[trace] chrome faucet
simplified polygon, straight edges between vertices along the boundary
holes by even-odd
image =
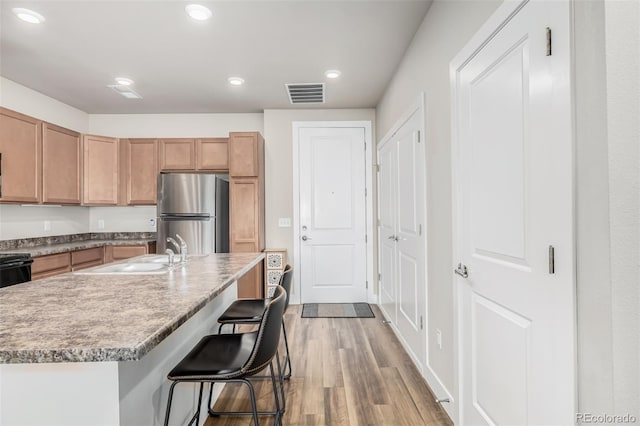
[[[165,252],[168,256],[168,262],[169,266],[173,266],[174,262],[174,252],[170,249],[169,248],[165,250]]]
[[[181,262],[183,263],[187,261],[187,244],[185,240],[178,234],[176,234],[176,238],[180,241],[180,248]]]
[[[171,244],[173,245],[175,249],[175,253],[180,253],[180,246],[175,239],[171,237],[167,237],[166,242]]]

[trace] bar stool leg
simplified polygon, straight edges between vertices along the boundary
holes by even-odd
[[[253,385],[249,380],[245,379],[241,379],[239,380],[245,383],[246,383],[249,388],[253,415],[254,422],[254,426],[259,426],[258,415],[256,403],[255,393]]]
[[[284,375],[284,379],[286,380],[290,379],[292,372],[290,356],[289,348],[284,318],[283,318],[282,322],[282,326],[284,338],[286,353],[285,365],[284,367],[286,371],[287,366],[289,371],[288,373]]]
[[[164,424],[164,426],[168,426],[169,422],[170,412],[171,408],[172,398],[174,390],[174,388],[178,382],[174,381],[171,385],[169,393]]]

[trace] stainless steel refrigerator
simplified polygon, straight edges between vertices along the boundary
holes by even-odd
[[[167,237],[175,238],[177,233],[186,241],[188,254],[204,254],[229,252],[229,183],[227,175],[217,174],[173,173],[161,173],[158,177],[158,186],[157,253],[164,253],[167,248],[177,251],[172,245],[167,246]]]

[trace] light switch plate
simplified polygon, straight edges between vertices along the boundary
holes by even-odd
[[[278,226],[281,227],[291,227],[291,218],[279,218],[278,222]]]
[[[105,228],[105,224],[104,220],[100,219],[99,221],[98,219],[98,229],[103,229]]]

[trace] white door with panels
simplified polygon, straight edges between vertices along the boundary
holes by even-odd
[[[398,181],[396,172],[398,155],[397,142],[389,141],[378,148],[378,226],[379,248],[379,306],[387,318],[392,324],[396,323],[397,303],[396,254],[396,229]]]
[[[367,301],[366,252],[366,221],[365,128],[323,128],[301,128],[299,132],[299,207],[300,267],[302,301],[306,303],[342,303]]]
[[[409,117],[389,140],[385,141],[378,151],[379,170],[379,230],[380,264],[380,300],[382,308],[398,333],[406,348],[420,367],[424,368],[426,345],[426,333],[424,326],[426,299],[426,276],[425,201],[425,145],[420,136],[422,117],[422,109],[417,109]]]
[[[455,216],[454,261],[460,262],[455,270],[458,300],[460,383],[460,423],[467,425],[559,425],[575,423],[575,319],[572,160],[570,40],[570,2],[526,2],[506,2],[452,63],[452,84],[454,88],[454,212]]]

